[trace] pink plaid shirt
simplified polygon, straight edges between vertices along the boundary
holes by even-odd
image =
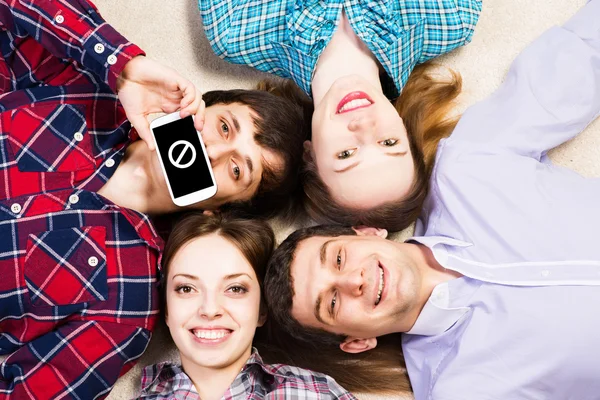
[[[237,399],[258,400],[266,399],[275,400],[330,400],[334,399],[347,400],[357,400],[354,396],[343,388],[329,376],[308,370],[281,364],[264,364],[255,348],[244,367],[221,398],[223,400],[233,400]],[[179,365],[166,362],[149,366],[144,369],[142,377],[142,389],[139,399],[168,400],[201,400],[191,380]]]

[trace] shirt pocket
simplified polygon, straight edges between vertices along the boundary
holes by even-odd
[[[108,298],[106,251],[105,239],[106,235],[106,228],[98,226],[84,226],[82,227],[54,230],[33,234],[29,234],[24,266],[24,274],[25,282],[29,292],[29,297],[32,307],[48,307],[74,305],[89,302],[104,301]]]
[[[10,149],[20,171],[25,172],[72,172],[84,170],[95,170],[95,164],[91,138],[87,130],[85,106],[81,105],[60,104],[55,102],[27,106],[13,111],[11,117],[11,125],[8,140]]]

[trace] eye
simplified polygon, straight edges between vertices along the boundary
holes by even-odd
[[[236,163],[232,161],[233,166],[232,167],[232,171],[235,178],[235,180],[239,180],[241,172],[241,171],[239,167]]]
[[[390,147],[394,146],[398,143],[398,139],[395,139],[389,138],[379,142],[379,144],[384,145],[382,146]]]
[[[229,134],[229,128],[226,122],[225,121],[221,121],[221,129],[223,133],[227,138]]]
[[[337,154],[336,157],[341,160],[346,159],[350,157],[355,153],[356,149],[347,149]]]
[[[230,292],[236,294],[243,294],[248,292],[248,291],[244,286],[236,285],[237,286],[233,286],[227,289]]]
[[[335,308],[335,307],[337,300],[337,292],[335,292],[332,298],[331,305],[331,314],[333,315]]]
[[[336,264],[338,269],[341,269],[341,261],[342,259],[341,254],[341,250],[340,250],[337,255],[336,260]]]
[[[180,285],[175,288],[175,291],[180,294],[188,294],[192,292],[192,287],[187,285]]]

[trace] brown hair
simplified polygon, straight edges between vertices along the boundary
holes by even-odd
[[[262,290],[262,284],[265,273],[265,268],[275,245],[275,239],[272,229],[265,221],[258,219],[251,220],[238,218],[224,214],[206,215],[198,211],[192,211],[184,214],[181,220],[177,222],[173,228],[165,246],[162,261],[162,266],[160,286],[160,293],[161,309],[166,313],[166,280],[168,276],[169,266],[173,258],[182,247],[194,239],[213,234],[217,234],[230,242],[237,247],[248,261],[254,270]]]
[[[272,320],[267,328],[271,330],[270,338],[280,348],[284,348],[287,357],[286,362],[306,368],[313,369],[331,376],[348,390],[375,393],[410,393],[410,383],[406,372],[399,333],[378,338],[378,346],[370,351],[354,354],[343,352],[339,346],[347,336],[329,333],[321,329],[302,326],[291,314],[294,293],[291,267],[298,245],[304,240],[314,236],[331,237],[350,235],[356,235],[355,231],[348,227],[333,225],[325,225],[301,229],[294,232],[276,249],[268,265],[264,284],[265,296]]]
[[[222,210],[235,209],[237,213],[250,217],[258,216],[265,217],[282,216],[291,218],[298,207],[299,189],[299,173],[301,166],[303,141],[310,136],[310,113],[307,118],[305,106],[307,97],[291,81],[277,80],[261,81],[255,90],[234,90],[212,91],[202,94],[207,107],[217,104],[229,104],[236,103],[247,105],[255,113],[254,124],[256,129],[255,140],[261,147],[272,151],[283,159],[283,166],[278,170],[266,165],[256,194],[250,200],[225,205]]]
[[[372,209],[364,210],[340,206],[334,200],[327,187],[319,176],[316,164],[310,153],[306,153],[302,179],[304,188],[304,203],[308,215],[317,222],[326,224],[335,223],[351,226],[362,225],[385,228],[391,231],[403,230],[416,220],[428,192],[430,174],[434,163],[437,146],[441,139],[450,135],[458,121],[458,117],[448,117],[449,113],[462,88],[462,80],[459,74],[450,70],[450,79],[436,79],[433,70],[436,65],[427,63],[415,67],[408,80],[400,96],[395,102],[395,108],[402,119],[407,130],[415,171],[415,176],[408,194],[400,200],[387,203]]]

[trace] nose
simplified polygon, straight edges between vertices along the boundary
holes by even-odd
[[[358,268],[348,272],[340,277],[340,289],[348,294],[352,295],[357,297],[362,295],[364,287],[364,271],[362,268]]]
[[[212,166],[219,164],[220,160],[226,158],[231,152],[231,147],[228,143],[224,142],[217,142],[209,144],[205,143],[206,151]]]
[[[220,301],[220,297],[217,293],[213,293],[205,292],[203,297],[201,296],[201,303],[199,307],[198,312],[200,316],[205,319],[212,320],[222,316],[223,312],[222,306]]]
[[[359,133],[369,133],[374,132],[376,124],[376,120],[369,115],[371,114],[362,114],[359,115],[348,123],[348,127],[349,131]]]

